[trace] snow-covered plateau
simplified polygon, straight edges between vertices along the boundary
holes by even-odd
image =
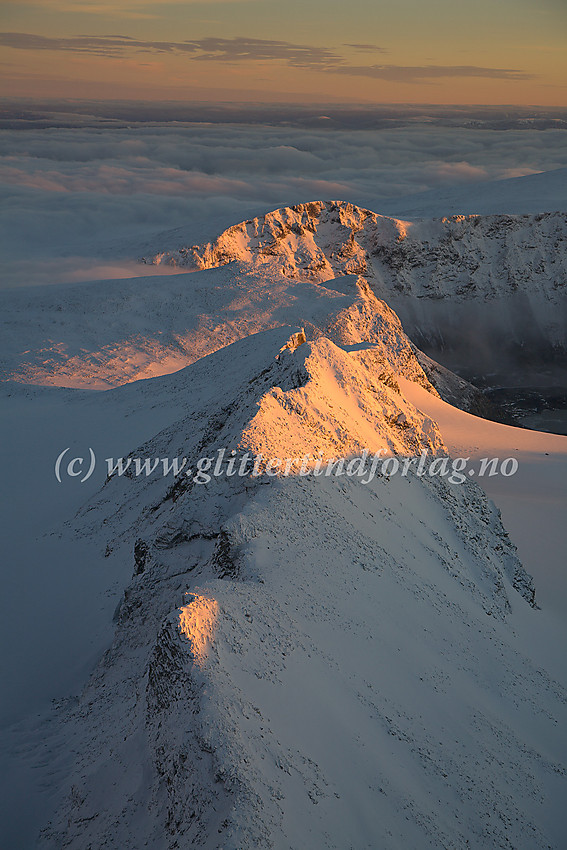
[[[490,315],[493,321],[479,343],[488,359],[497,336],[514,357],[515,346],[560,359],[565,353],[565,214],[454,217],[413,223],[387,218],[343,202],[315,202],[286,208],[237,225],[207,244],[153,254],[146,262],[176,264],[178,274],[3,292],[6,481],[13,495],[6,555],[24,578],[9,579],[4,622],[12,650],[4,661],[12,702],[4,717],[3,746],[13,770],[0,795],[8,809],[30,789],[29,824],[12,817],[5,847],[133,850],[201,847],[210,850],[368,850],[404,848],[563,848],[567,786],[567,672],[563,649],[567,635],[567,582],[563,561],[567,437],[524,430],[471,415],[488,414],[476,389],[416,348],[417,327],[424,342]],[[187,470],[223,450],[242,456],[356,461],[365,451],[389,457],[514,457],[520,466],[516,477],[452,482],[446,476],[377,472],[375,476],[297,474],[220,475],[200,484],[190,476],[108,474],[101,464],[89,482],[55,481],[53,461],[65,446],[105,457],[187,458]],[[18,514],[51,503],[34,540],[24,539]],[[36,473],[21,482],[20,455]]]

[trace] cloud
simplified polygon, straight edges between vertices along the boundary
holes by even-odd
[[[484,78],[514,80],[524,80],[533,79],[535,76],[518,69],[502,69],[477,66],[439,66],[435,65],[415,66],[390,65],[353,66],[349,65],[340,66],[330,69],[334,73],[343,74],[351,76],[361,76],[384,80],[391,82],[403,82],[403,83],[444,78],[479,78]]]
[[[43,259],[40,263],[28,259],[7,261],[3,264],[2,287],[9,288],[26,285],[31,279],[34,285],[50,285],[97,280],[126,279],[137,277],[169,275],[179,273],[179,269],[165,265],[156,266],[140,264],[137,260],[121,260],[102,262],[94,258],[87,258],[80,255],[54,259]]]
[[[362,52],[379,52],[383,53],[388,52],[386,49],[375,44],[359,43],[345,43],[343,46],[349,47],[358,50]]]
[[[351,65],[332,48],[297,44],[285,41],[241,37],[225,38],[210,37],[179,42],[135,39],[126,35],[50,37],[24,33],[0,32],[0,44],[14,49],[59,51],[110,57],[123,57],[138,53],[184,55],[191,60],[235,63],[275,61],[283,62],[288,66],[351,76],[361,76],[401,83],[430,81],[445,78],[486,78],[519,81],[533,79],[532,75],[518,69],[505,69],[477,66],[449,66],[427,65],[423,66],[383,65]],[[385,52],[383,48],[370,44],[347,45],[361,50]]]
[[[396,199],[428,190],[442,191],[482,180],[494,180],[567,166],[565,132],[522,129],[495,130],[436,125],[441,113],[448,124],[477,114],[472,110],[420,110],[422,121],[408,108],[406,126],[364,129],[368,110],[337,111],[344,129],[330,131],[317,124],[292,126],[245,125],[243,112],[226,111],[227,123],[182,125],[165,120],[138,121],[135,127],[105,125],[104,133],[97,118],[91,116],[92,127],[84,125],[90,104],[74,107],[81,113],[78,127],[54,128],[44,107],[42,113],[50,130],[28,128],[0,131],[0,177],[3,200],[0,223],[4,238],[3,263],[10,263],[8,284],[56,282],[57,257],[63,260],[64,279],[83,279],[90,263],[79,260],[91,257],[108,264],[109,277],[117,262],[207,240],[234,223],[275,208],[309,200],[340,198],[386,213]],[[301,123],[320,112],[298,109],[288,113]],[[128,106],[139,119],[146,114],[147,104]],[[119,115],[123,107],[107,105],[103,108]],[[259,121],[259,110],[251,109],[252,120]],[[496,120],[500,113],[488,112]]]
[[[240,3],[259,2],[261,0],[19,0],[18,6],[42,7],[57,13],[75,13],[93,15],[101,15],[106,18],[113,17],[123,19],[153,19],[159,17],[159,6],[184,5],[193,4],[202,5],[220,2]]]
[[[189,42],[193,47],[195,52],[200,51],[194,58],[201,60],[214,61],[246,61],[283,60],[291,66],[298,67],[326,68],[342,61],[340,56],[328,48],[304,45],[299,45],[287,42],[270,40],[237,37],[229,39],[208,37],[197,41]]]
[[[154,167],[139,168],[135,162],[126,167],[110,164],[90,165],[79,170],[37,169],[31,171],[10,165],[0,166],[0,181],[6,185],[14,185],[50,192],[91,193],[121,195],[147,194],[164,196],[197,194],[208,195],[235,195],[241,197],[257,197],[257,192],[253,184],[237,179],[194,171],[183,171],[174,168]]]
[[[44,50],[79,53],[101,56],[121,57],[132,53],[171,54],[184,54],[196,60],[231,62],[281,60],[294,67],[326,68],[342,61],[340,56],[328,48],[290,43],[283,41],[238,37],[228,39],[212,37],[181,42],[140,40],[125,35],[58,37],[50,37],[24,33],[0,32],[0,44],[11,48],[27,50]]]

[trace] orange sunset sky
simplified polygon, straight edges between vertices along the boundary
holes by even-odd
[[[20,0],[3,4],[1,27],[3,95],[18,97],[57,97],[110,99],[252,101],[503,104],[553,106],[567,106],[567,2],[561,0],[399,0],[392,2],[365,0],[257,0],[153,2],[142,0]]]

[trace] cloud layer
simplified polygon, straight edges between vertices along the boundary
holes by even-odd
[[[281,206],[316,199],[346,199],[385,213],[398,198],[430,190],[445,191],[450,187],[530,174],[567,166],[567,148],[563,130],[487,130],[409,122],[404,126],[382,129],[327,130],[322,127],[292,127],[229,123],[180,125],[169,122],[139,122],[134,128],[106,126],[102,133],[97,118],[87,125],[84,113],[77,127],[32,128],[23,121],[23,129],[0,131],[0,179],[4,201],[0,225],[4,234],[3,263],[10,263],[9,284],[44,281],[47,261],[66,257],[65,280],[73,279],[71,257],[87,258],[82,266],[77,260],[77,279],[83,279],[85,263],[93,257],[114,263],[189,242],[194,244],[247,217]],[[49,264],[49,279],[57,265]],[[157,231],[174,231],[156,238]]]
[[[404,83],[449,78],[481,78],[515,80],[526,80],[534,77],[520,69],[499,68],[464,65],[438,65],[408,66],[391,64],[351,65],[334,48],[299,44],[283,41],[241,37],[227,38],[212,37],[178,42],[170,41],[138,40],[126,35],[51,37],[28,33],[0,32],[0,45],[21,50],[70,52],[111,58],[133,56],[144,53],[183,55],[194,61],[233,63],[276,61],[292,67],[352,76],[359,76]],[[345,44],[361,52],[387,52],[376,44]]]

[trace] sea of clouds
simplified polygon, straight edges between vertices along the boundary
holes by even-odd
[[[243,219],[281,206],[317,199],[345,199],[387,214],[400,199],[422,193],[539,173],[567,166],[566,122],[513,116],[477,120],[446,109],[441,116],[415,112],[377,117],[368,110],[346,110],[330,116],[316,110],[241,109],[215,107],[214,113],[195,107],[188,120],[178,120],[174,109],[154,115],[132,113],[132,107],[101,115],[80,105],[65,110],[17,109],[12,105],[0,128],[0,182],[4,201],[1,209],[3,287],[140,275],[136,259],[147,251],[200,241]]]

